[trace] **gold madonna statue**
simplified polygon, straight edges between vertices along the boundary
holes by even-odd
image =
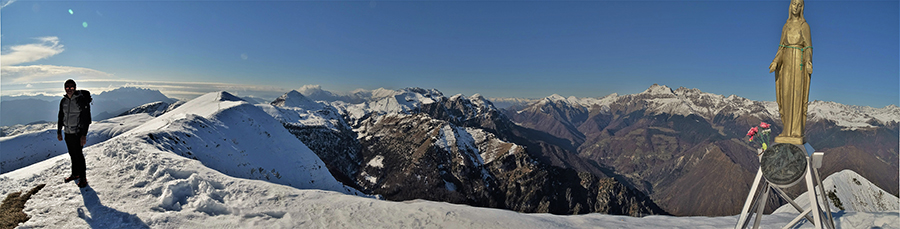
[[[812,50],[810,29],[804,17],[804,0],[792,0],[789,9],[789,17],[783,28],[779,46],[776,56],[769,67],[770,73],[775,71],[776,89],[776,98],[783,126],[783,130],[780,135],[775,138],[775,143],[787,143],[801,145],[805,143],[804,130],[807,117],[807,111],[810,77],[813,71],[812,60]]]

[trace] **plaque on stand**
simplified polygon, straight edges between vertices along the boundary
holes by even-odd
[[[812,148],[808,143],[802,146],[786,143],[778,143],[764,151],[760,158],[760,168],[757,173],[735,228],[759,227],[768,197],[773,191],[790,203],[801,214],[783,227],[788,228],[793,227],[804,219],[814,224],[817,229],[826,228],[835,229],[829,202],[825,196],[825,192],[817,169],[821,167],[822,152],[807,153],[813,152]],[[810,205],[808,209],[804,209],[794,202],[782,189],[797,185],[801,180],[805,180]]]

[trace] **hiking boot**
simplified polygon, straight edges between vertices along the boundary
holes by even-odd
[[[64,179],[65,183],[67,183],[73,180],[75,180],[79,178],[79,176],[73,175],[71,176],[70,176]]]
[[[81,178],[77,184],[79,188],[83,188],[87,186],[88,184],[86,180],[87,179]]]

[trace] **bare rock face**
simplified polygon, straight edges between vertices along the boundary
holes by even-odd
[[[637,216],[666,213],[641,192],[620,183],[612,178],[602,178],[592,174],[543,164],[529,155],[525,147],[497,139],[493,134],[476,128],[466,128],[422,114],[404,115],[396,114],[368,120],[358,127],[363,150],[364,166],[358,178],[365,190],[381,195],[390,200],[425,199],[478,206],[510,209],[522,212],[565,214],[605,213]]]

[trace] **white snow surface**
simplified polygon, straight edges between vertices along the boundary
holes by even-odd
[[[44,122],[46,123],[23,124],[19,124],[10,126],[6,126],[0,127],[2,129],[4,136],[1,137],[9,137],[21,134],[23,134],[42,131],[46,129],[54,128],[58,127],[56,122]]]
[[[199,97],[186,103],[180,107],[136,128],[128,135],[159,150],[198,160],[205,166],[234,177],[263,180],[299,188],[311,188],[358,194],[359,192],[336,181],[316,154],[283,127],[282,123],[278,121],[258,107],[240,99],[226,92],[214,92]]]
[[[636,217],[595,214],[568,216],[545,214],[526,214],[505,210],[418,200],[401,202],[386,201],[360,196],[335,181],[314,154],[264,111],[227,93],[219,92],[201,96],[172,111],[110,139],[85,148],[90,187],[80,189],[72,183],[61,183],[69,173],[70,163],[67,155],[61,155],[0,175],[0,195],[29,190],[39,184],[47,185],[27,202],[24,211],[32,218],[18,228],[733,228],[738,216],[720,217],[684,217],[658,216]],[[900,228],[900,212],[846,212],[836,215],[838,228]],[[780,227],[794,218],[793,214],[779,213],[763,216],[762,228]],[[267,175],[274,168],[283,178],[267,180],[254,173],[249,174],[241,172],[264,166]],[[465,129],[469,138],[476,139],[485,134]],[[804,222],[800,228],[812,228],[811,224]]]
[[[840,201],[844,211],[851,212],[895,212],[900,211],[900,199],[883,190],[852,170],[844,170],[827,177],[823,182],[826,193],[833,192]],[[802,194],[794,199],[796,203],[805,209],[811,205],[806,191]],[[799,212],[789,204],[787,204],[778,208],[774,213],[779,213],[784,212],[797,214]],[[832,211],[835,212],[841,211],[830,198],[829,204]]]
[[[366,164],[371,167],[383,168],[384,166],[383,162],[384,158],[383,156],[379,155],[377,155]]]
[[[0,174],[14,170],[63,154],[67,154],[66,142],[57,140],[57,126],[54,122],[52,125],[42,124],[34,124],[42,129],[37,131],[33,131],[10,136],[0,137]],[[95,121],[90,125],[87,139],[86,146],[90,146],[107,140],[126,132],[154,118],[147,114],[142,113],[113,118],[101,121]],[[29,129],[29,127],[21,127],[25,129]]]
[[[165,152],[132,148],[115,156],[88,156],[91,186],[80,190],[74,184],[61,182],[69,166],[65,155],[57,156],[50,166],[30,166],[21,171],[32,175],[27,178],[0,177],[3,196],[12,191],[25,191],[39,184],[48,184],[26,203],[25,213],[33,218],[18,226],[21,228],[293,228],[732,228],[738,217],[682,217],[660,216],[635,217],[594,214],[567,216],[544,214],[524,214],[506,210],[470,207],[470,206],[418,200],[401,202],[392,202],[314,189],[300,189],[262,181],[234,178],[208,168],[198,162]],[[847,212],[837,216],[836,224],[841,228],[900,228],[897,212]],[[763,216],[762,228],[778,228],[790,221],[794,215],[783,213]],[[128,147],[127,138],[120,138],[104,144],[105,147]],[[803,223],[800,228],[813,228],[809,223]],[[97,145],[93,151],[101,151]]]

